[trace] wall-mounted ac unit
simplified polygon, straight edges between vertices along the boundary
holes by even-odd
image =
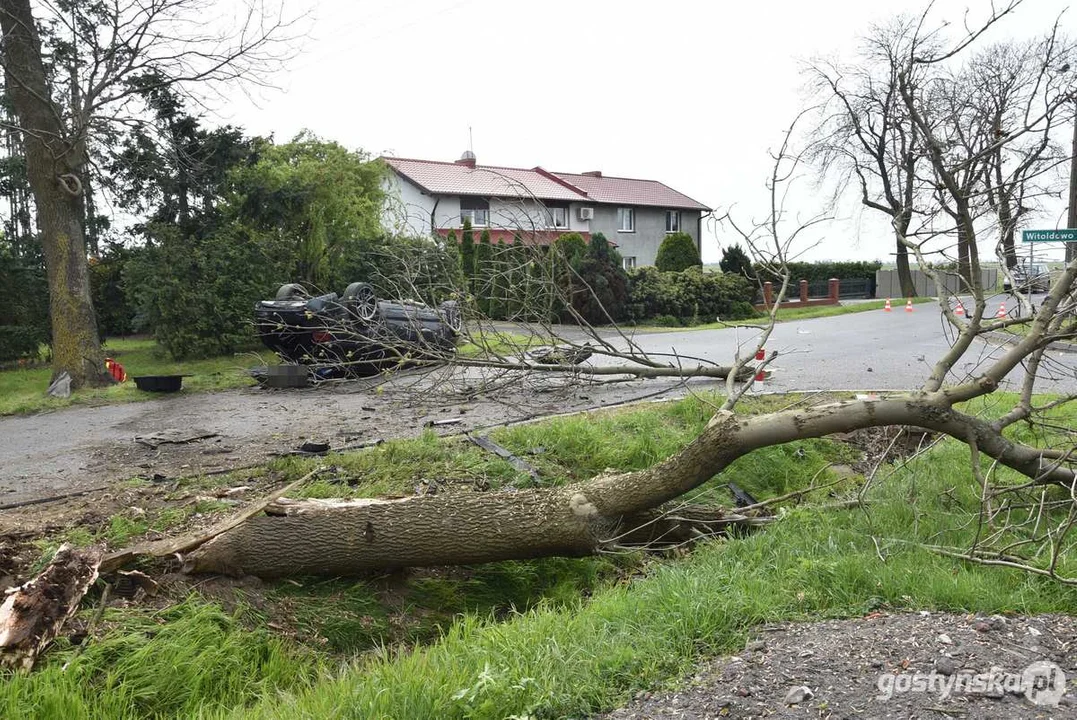
[[[590,207],[579,207],[578,210],[579,220],[592,220],[594,216],[594,208]]]

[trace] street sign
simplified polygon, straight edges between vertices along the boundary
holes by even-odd
[[[1077,242],[1077,229],[1069,229],[1039,230],[1022,230],[1022,242],[1026,243],[1033,242]]]

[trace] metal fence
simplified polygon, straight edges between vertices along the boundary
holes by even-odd
[[[903,297],[897,271],[898,270],[876,270],[876,280],[875,297],[882,298]],[[919,269],[911,271],[916,297],[929,297],[936,296],[938,292],[935,282]],[[966,294],[968,290],[955,272],[947,271],[940,271],[944,292],[955,294]],[[994,288],[998,281],[998,268],[993,268],[981,269],[981,284],[986,289]]]
[[[874,280],[867,278],[844,278],[839,280],[839,298],[844,299],[869,298],[874,297]],[[809,298],[824,298],[829,296],[829,281],[809,282]]]

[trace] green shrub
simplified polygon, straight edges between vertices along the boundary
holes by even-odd
[[[628,311],[633,321],[642,322],[665,316],[676,318],[684,323],[712,322],[717,318],[735,320],[754,316],[750,301],[755,289],[747,279],[730,274],[705,273],[697,266],[681,272],[663,272],[656,268],[644,267],[632,271],[629,276],[631,281]]]
[[[265,238],[246,230],[231,228],[216,233],[204,240],[181,236],[174,227],[161,232],[159,240],[129,263],[125,276],[131,302],[138,310],[140,325],[153,331],[155,337],[173,358],[179,359],[228,354],[253,340],[253,306],[288,280],[287,273],[272,258],[288,254],[273,252]]]
[[[683,232],[676,232],[667,235],[661,244],[656,256],[655,265],[660,271],[679,272],[694,266],[701,266],[701,261],[696,243],[691,236]]]

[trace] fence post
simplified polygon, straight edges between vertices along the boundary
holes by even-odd
[[[828,297],[830,301],[836,304],[839,302],[840,292],[840,280],[836,278],[831,278],[828,282]]]
[[[767,280],[763,285],[764,306],[769,310],[773,305],[773,283]]]
[[[799,282],[799,292],[800,302],[805,303],[809,300],[809,292],[808,281],[805,279],[801,279]]]

